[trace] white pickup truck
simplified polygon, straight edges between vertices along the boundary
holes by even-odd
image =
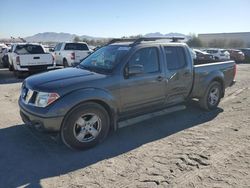
[[[87,56],[93,51],[88,47],[87,43],[81,42],[75,43],[69,42],[65,42],[63,43],[59,43],[55,46],[54,53],[54,54],[56,65],[61,66],[67,67],[70,66],[74,66],[78,65],[81,61],[83,59]]]
[[[52,54],[48,53],[46,53],[42,45],[38,44],[26,43],[17,43],[19,44],[14,44],[12,45],[9,53],[8,52],[9,62],[9,69],[10,71],[14,71],[15,76],[17,77],[21,77],[22,73],[25,72],[31,72],[44,71],[54,67],[54,58]]]

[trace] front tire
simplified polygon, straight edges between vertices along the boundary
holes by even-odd
[[[76,107],[67,114],[63,122],[60,133],[61,134],[61,138],[65,145],[71,148],[82,150],[92,147],[103,141],[106,137],[109,131],[110,127],[110,118],[108,112],[100,105],[96,103],[91,102],[87,102],[80,105]]]
[[[19,79],[23,77],[23,76],[22,72],[18,71],[19,70],[14,70],[14,76]]]
[[[64,68],[69,67],[69,65],[66,59],[63,59],[63,64]]]
[[[204,96],[199,100],[201,108],[209,111],[212,110],[216,109],[220,101],[222,94],[222,87],[220,83],[216,81],[215,81],[210,84],[209,85],[206,92]]]
[[[13,71],[13,64],[12,66],[9,62],[8,69],[9,67],[9,71]]]

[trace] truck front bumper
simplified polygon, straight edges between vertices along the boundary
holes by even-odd
[[[49,132],[56,132],[60,131],[60,128],[63,121],[63,116],[55,117],[44,117],[37,115],[31,113],[23,109],[21,105],[19,103],[20,109],[20,115],[24,123],[30,126],[34,127],[39,130]]]

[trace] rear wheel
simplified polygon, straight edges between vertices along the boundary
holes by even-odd
[[[14,70],[14,76],[19,79],[20,78],[24,77],[23,76],[22,72],[18,71],[19,70]]]
[[[71,148],[80,149],[84,149],[92,147],[99,143],[105,139],[109,131],[110,124],[110,120],[108,112],[100,105],[92,102],[88,102],[81,105],[75,108],[66,116],[61,129],[61,138],[65,145]]]
[[[201,108],[205,109],[206,110],[211,110],[216,109],[220,101],[222,94],[222,87],[220,83],[216,81],[214,81],[209,85],[205,94],[200,100],[200,104]]]

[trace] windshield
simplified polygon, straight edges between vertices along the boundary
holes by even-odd
[[[110,71],[114,68],[115,64],[121,60],[127,53],[130,48],[130,47],[118,45],[112,45],[108,46],[105,46],[99,49],[90,55],[81,62],[80,67],[87,69],[96,70]]]

